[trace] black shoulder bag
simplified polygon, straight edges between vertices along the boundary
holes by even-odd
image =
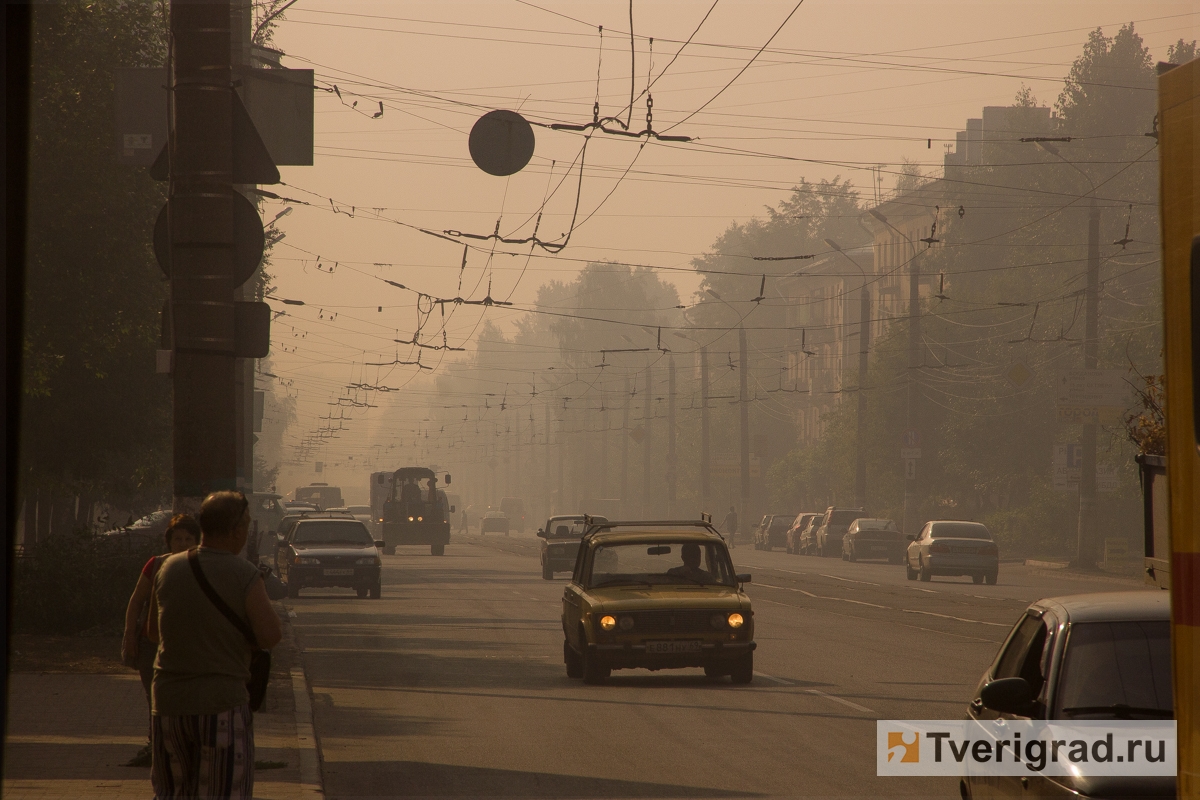
[[[238,616],[220,597],[207,580],[199,563],[197,549],[191,549],[188,555],[189,564],[200,587],[210,601],[245,637],[251,648],[250,679],[246,682],[249,695],[249,705],[252,711],[259,711],[264,701],[271,670],[271,652],[259,647],[253,631],[249,624]]]

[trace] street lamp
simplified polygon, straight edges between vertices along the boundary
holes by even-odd
[[[839,244],[831,239],[825,238],[825,244],[848,260],[860,271],[862,278],[860,297],[860,323],[859,338],[860,342],[858,372],[855,473],[855,491],[856,505],[861,508],[866,508],[865,422],[866,418],[865,387],[868,369],[868,356],[870,320],[870,293],[868,288],[866,270],[843,250]]]
[[[699,345],[701,379],[701,435],[699,469],[699,494],[701,509],[709,508],[710,488],[710,444],[709,397],[709,374],[707,346],[679,331],[675,331],[674,335]]]
[[[907,404],[908,422],[910,429],[920,430],[920,389],[917,379],[917,371],[921,363],[921,330],[919,298],[920,265],[917,258],[918,254],[912,239],[889,222],[885,215],[873,208],[868,210],[869,215],[898,234],[908,242],[912,251],[912,257],[909,262],[909,382]],[[915,531],[916,501],[916,470],[906,471],[904,506],[904,532],[909,533]]]
[[[1090,176],[1075,163],[1064,157],[1056,147],[1048,142],[1033,140],[1038,147],[1071,167],[1082,176],[1089,185],[1088,250],[1085,297],[1084,369],[1096,370],[1098,360],[1099,251],[1100,211],[1095,194],[1097,188]],[[1097,426],[1093,423],[1083,425],[1081,436],[1081,472],[1079,484],[1079,506],[1075,565],[1087,568],[1094,566],[1095,554],[1092,545],[1098,521],[1096,514],[1096,490]]]

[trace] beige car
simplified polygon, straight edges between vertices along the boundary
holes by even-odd
[[[930,581],[933,576],[970,576],[975,584],[986,583],[993,585],[997,582],[999,554],[990,532],[984,524],[968,521],[937,520],[928,522],[906,547],[906,576],[910,580]]]

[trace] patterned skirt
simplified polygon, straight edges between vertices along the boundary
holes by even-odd
[[[220,713],[206,715],[152,716],[152,759],[151,780],[156,800],[172,800],[188,798],[228,798],[240,800],[252,800],[254,778],[254,744],[252,714],[247,704]]]

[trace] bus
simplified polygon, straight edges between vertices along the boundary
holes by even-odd
[[[305,487],[300,487],[295,490],[295,500],[299,502],[308,502],[316,505],[319,510],[342,507],[344,503],[340,488],[331,486],[326,483],[315,482]]]

